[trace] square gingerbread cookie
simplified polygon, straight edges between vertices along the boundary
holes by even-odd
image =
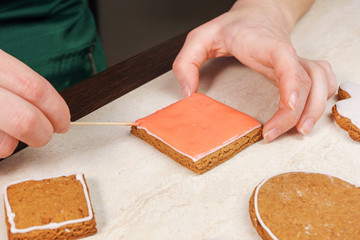
[[[248,115],[215,100],[202,94],[196,93],[146,117],[137,120],[131,130],[133,134],[147,142],[160,151],[164,153],[177,162],[198,174],[201,174],[224,162],[232,157],[248,146],[262,139],[262,124]]]
[[[4,196],[5,210],[6,214],[5,218],[8,231],[8,240],[45,239],[49,240],[56,239],[76,239],[95,234],[97,232],[95,219],[86,182],[83,174],[74,174],[72,175],[43,179],[31,179],[10,184],[5,189]]]

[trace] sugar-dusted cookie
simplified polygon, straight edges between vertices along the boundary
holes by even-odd
[[[138,137],[149,143],[157,149],[184,166],[199,174],[203,173],[224,162],[248,146],[262,138],[262,125],[255,119],[226,105],[212,99],[202,94],[196,93],[190,96],[137,121],[130,131]]]
[[[4,197],[6,216],[6,224],[8,228],[8,240],[30,240],[45,239],[49,240],[56,239],[76,239],[95,234],[97,232],[95,219],[90,200],[88,189],[83,174],[75,174],[66,176],[44,179],[31,179],[19,182],[13,183],[5,187]]]
[[[352,183],[339,178],[328,175],[318,173],[296,172],[288,172],[271,177],[264,180],[256,187],[250,200],[249,208],[251,220],[259,235],[265,240],[272,240],[276,239],[281,240],[288,239],[295,240],[310,239],[323,240],[328,239],[335,240],[356,239],[360,238],[360,189]]]
[[[346,82],[341,84],[338,91],[338,96],[340,100],[333,106],[332,111],[334,115],[335,120],[340,127],[348,131],[351,138],[357,141],[360,141],[360,84],[350,82]]]

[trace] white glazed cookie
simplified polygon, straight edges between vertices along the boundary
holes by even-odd
[[[360,85],[356,83],[348,82],[344,82],[346,83],[341,84],[338,91],[338,96],[340,100],[333,106],[332,110],[336,123],[342,128],[349,132],[350,137],[356,141],[360,141]]]

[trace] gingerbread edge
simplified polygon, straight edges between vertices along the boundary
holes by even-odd
[[[347,131],[350,137],[354,140],[358,142],[360,142],[360,129],[353,124],[350,119],[343,116],[337,111],[336,102],[332,108],[332,111],[335,121],[339,127],[340,126],[343,129]],[[338,91],[338,99],[341,100],[351,98],[351,95],[346,91],[341,88],[341,86],[339,86]]]
[[[135,125],[131,127],[131,133],[137,137],[143,140],[149,144],[162,153],[163,153],[178,163],[194,172],[198,174],[202,174],[210,170],[224,162],[228,160],[235,155],[249,146],[258,141],[262,140],[262,131],[263,127],[261,123],[259,126],[254,128],[245,134],[236,139],[219,149],[202,158],[195,162],[190,158],[178,151],[177,151],[172,147],[162,141],[158,138],[150,134],[143,128],[139,128]],[[230,155],[226,157],[215,163],[210,161],[213,164],[205,164],[208,166],[204,168],[200,166],[206,163],[207,159],[212,157],[221,151],[223,148],[235,143],[244,138],[249,138],[249,140],[240,148],[235,151]],[[167,154],[164,149],[170,150],[171,154]]]

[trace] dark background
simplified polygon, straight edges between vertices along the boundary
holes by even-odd
[[[230,9],[235,0],[132,0],[90,0],[89,4],[93,11],[96,17],[98,28],[103,44],[109,67],[123,61],[147,49],[210,20]]]

